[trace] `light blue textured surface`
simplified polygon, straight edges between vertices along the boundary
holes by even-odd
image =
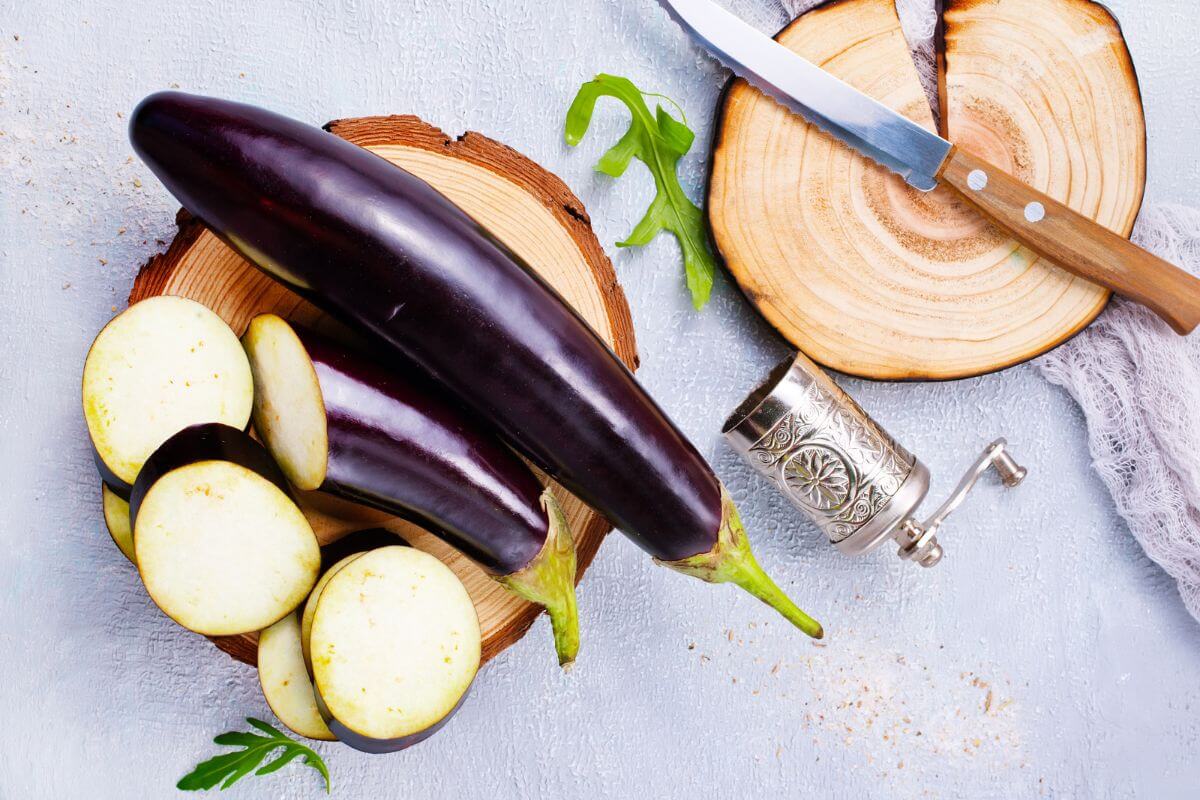
[[[691,312],[672,241],[664,237],[640,252],[610,250],[636,319],[644,383],[709,457],[738,501],[761,560],[832,633],[818,648],[732,588],[709,588],[658,568],[620,536],[608,540],[580,590],[585,645],[576,671],[562,676],[551,658],[545,622],[486,669],[460,715],[440,735],[402,755],[372,757],[325,745],[338,797],[843,797],[847,798],[1196,797],[1200,792],[1200,628],[1185,614],[1169,580],[1141,554],[1088,467],[1081,416],[1069,399],[1026,366],[974,380],[937,385],[842,384],[929,465],[941,496],[980,446],[1003,433],[1030,468],[1028,483],[1011,494],[988,482],[949,524],[946,563],[930,572],[900,564],[887,552],[853,561],[832,551],[721,444],[721,419],[786,350],[722,276],[705,313]],[[413,112],[453,133],[474,128],[512,145],[563,177],[584,202],[606,247],[629,231],[651,196],[652,184],[639,167],[617,184],[590,171],[595,158],[621,131],[623,113],[607,105],[578,153],[561,143],[562,116],[578,84],[596,71],[616,72],[681,101],[700,137],[684,175],[693,197],[701,188],[712,110],[724,73],[683,39],[651,0],[270,1],[0,0],[0,480],[6,498],[0,517],[0,799],[173,797],[175,780],[214,749],[208,739],[251,714],[270,718],[254,674],[158,614],[102,529],[97,484],[79,412],[78,379],[86,346],[126,295],[137,267],[171,238],[176,204],[131,154],[122,118],[145,93],[170,86],[257,102],[312,122],[361,114]],[[1149,199],[1199,204],[1195,126],[1200,90],[1200,16],[1176,0],[1112,2],[1122,21],[1140,74],[1150,130]],[[317,797],[313,774],[292,768],[230,791],[234,797]],[[754,17],[766,30],[784,21],[764,0]]]

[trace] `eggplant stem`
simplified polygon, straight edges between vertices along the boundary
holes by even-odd
[[[738,512],[723,484],[721,488],[722,510],[722,521],[714,547],[710,551],[675,561],[656,561],[675,570],[711,583],[733,583],[773,608],[806,634],[816,639],[822,639],[824,634],[821,624],[801,610],[778,586],[760,566],[754,556]]]
[[[578,653],[580,641],[578,614],[575,590],[577,562],[574,538],[564,513],[548,487],[541,496],[541,505],[548,518],[547,537],[542,549],[526,566],[517,572],[496,578],[507,590],[527,600],[544,606],[549,615],[560,666],[567,668],[573,663]]]

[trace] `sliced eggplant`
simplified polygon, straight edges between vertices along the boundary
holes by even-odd
[[[235,334],[221,318],[201,304],[185,298],[159,295],[134,304],[110,321],[95,338],[85,361],[82,388],[84,414],[98,467],[105,482],[120,496],[126,497],[143,463],[167,438],[188,425],[206,422],[218,422],[245,429],[251,414],[253,385],[248,363]]]
[[[225,425],[209,423],[187,427],[164,442],[146,461],[133,486],[130,505],[136,563],[148,593],[163,612],[188,629],[207,635],[233,635],[261,630],[282,618],[303,602],[316,581],[320,563],[319,545],[307,520],[291,498],[285,479],[266,451],[245,432]]]
[[[104,521],[110,535],[122,554],[131,562],[135,563],[133,540],[128,501],[122,498],[106,484],[102,482],[102,497]]]
[[[398,535],[383,529],[367,529],[349,534],[336,541],[321,548],[323,572],[308,597],[303,607],[301,617],[301,641],[303,661],[311,670],[311,663],[308,645],[313,613],[315,612],[315,602],[324,586],[337,570],[365,552],[384,546],[408,546],[406,542]]]
[[[414,548],[393,545],[362,554],[337,569],[318,595],[309,636],[318,706],[331,731],[341,741],[364,752],[379,753],[403,749],[424,740],[443,726],[463,702],[480,664],[481,638],[476,610],[465,588],[451,570],[434,557]]]
[[[248,105],[176,92],[162,92],[144,99],[131,116],[130,135],[135,151],[183,205],[251,262],[333,316],[421,368],[543,470],[604,515],[660,563],[708,582],[731,582],[754,594],[811,636],[822,636],[821,626],[797,607],[758,565],[732,499],[701,455],[583,320],[510,249],[428,183],[367,150],[304,123]]]
[[[383,528],[369,528],[353,532],[321,547],[321,559],[323,575],[335,564],[350,555],[359,554],[385,546],[408,546],[408,542],[399,534]]]
[[[365,552],[379,547],[406,544],[400,536],[384,529],[366,529],[349,534],[321,548],[322,565],[328,566],[314,587],[304,608],[303,618],[307,623],[301,628],[301,611],[297,610],[260,632],[257,647],[257,664],[260,681],[266,700],[279,720],[292,731],[308,738],[329,741],[337,740],[326,724],[318,709],[310,672],[307,647],[307,634],[311,624],[312,599],[319,595],[325,583],[342,564]]]
[[[257,664],[260,683],[266,700],[278,719],[292,731],[307,738],[328,741],[336,741],[336,736],[330,731],[317,707],[315,691],[302,654],[299,613],[292,613],[260,632],[257,647]]]
[[[366,551],[347,554],[333,563],[323,572],[306,600],[300,617],[301,627],[302,658],[311,673],[312,666],[310,644],[310,636],[312,624],[316,609],[317,600],[326,585],[336,572],[362,555]]]
[[[573,662],[579,643],[575,590],[576,559],[571,531],[554,497],[516,455],[416,373],[400,364],[383,365],[355,351],[269,313],[254,318],[243,338],[255,382],[254,427],[286,475],[300,490],[318,489],[416,521],[477,562],[509,591],[549,609],[560,664]]]

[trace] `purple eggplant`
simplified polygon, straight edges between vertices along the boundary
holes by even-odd
[[[255,384],[253,417],[256,430],[292,484],[303,490],[321,490],[403,517],[424,526],[480,565],[511,592],[548,608],[560,664],[573,662],[579,643],[575,590],[576,558],[570,526],[549,489],[543,487],[523,461],[433,387],[424,376],[404,373],[402,365],[388,368],[340,344],[268,313],[252,320],[243,338]]]
[[[822,627],[796,607],[756,563],[732,500],[704,460],[587,324],[514,253],[430,185],[378,156],[319,129],[250,105],[167,91],[147,97],[132,114],[130,135],[135,151],[185,207],[254,264],[330,314],[411,360],[502,434],[520,452],[607,517],[660,563],[711,582],[733,582],[771,605],[808,634],[820,637]]]
[[[358,530],[341,537],[320,547],[322,573],[347,556],[365,552],[386,546],[409,546],[407,541],[400,535],[384,528],[371,528]]]

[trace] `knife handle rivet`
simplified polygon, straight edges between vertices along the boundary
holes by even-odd
[[[1025,206],[1024,213],[1025,219],[1031,223],[1036,223],[1041,221],[1045,216],[1045,209],[1042,203],[1034,201]]]
[[[972,190],[979,191],[983,190],[988,185],[988,176],[986,172],[979,169],[975,169],[970,172],[967,179],[968,185]]]

